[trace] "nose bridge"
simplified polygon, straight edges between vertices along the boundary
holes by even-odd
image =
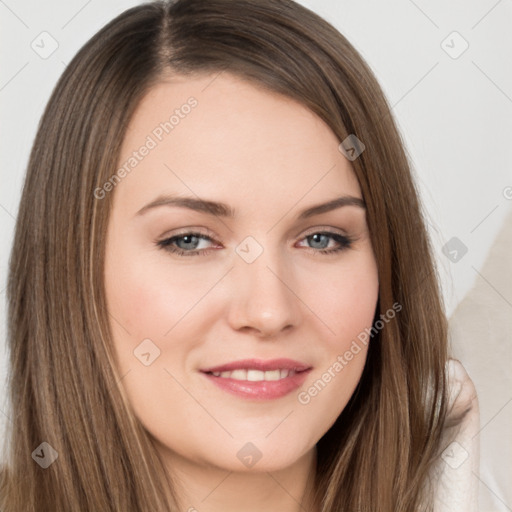
[[[285,260],[285,256],[282,251],[269,247],[265,248],[254,240],[246,239],[236,249],[237,254],[233,276],[233,288],[230,319],[234,328],[252,328],[263,334],[272,335],[291,325],[297,325],[300,319],[300,312],[296,296],[292,291],[294,286],[293,273]]]

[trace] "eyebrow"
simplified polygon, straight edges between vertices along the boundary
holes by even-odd
[[[235,217],[235,210],[225,203],[206,200],[197,198],[178,196],[160,196],[144,206],[135,214],[141,215],[152,209],[163,206],[174,207],[180,207],[216,216],[231,218]],[[298,217],[299,220],[305,219],[315,215],[325,213],[344,206],[355,206],[363,209],[367,208],[364,202],[361,198],[347,195],[339,197],[327,202],[312,206],[302,211]]]

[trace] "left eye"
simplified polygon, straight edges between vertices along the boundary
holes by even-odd
[[[315,233],[302,239],[309,244],[308,247],[315,249],[325,249],[333,247],[330,243],[334,240],[334,246],[336,246],[336,243],[341,243],[343,240],[335,240],[338,238],[342,238],[341,235],[338,235],[330,233]]]

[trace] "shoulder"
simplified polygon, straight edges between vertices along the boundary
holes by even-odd
[[[478,487],[474,480],[478,477],[479,469],[479,409],[476,389],[474,384],[461,362],[450,358],[446,367],[448,386],[448,408],[441,441],[439,456],[431,475],[435,486],[435,512],[447,512],[457,510],[463,510],[467,512],[474,512],[478,510]]]

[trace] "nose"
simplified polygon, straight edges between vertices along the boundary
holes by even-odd
[[[301,321],[300,299],[298,295],[298,284],[293,276],[293,269],[288,265],[285,271],[285,264],[277,257],[273,257],[265,251],[262,255],[252,263],[248,263],[240,259],[236,262],[234,270],[231,274],[231,296],[228,322],[233,329],[250,333],[262,338],[274,337],[280,333],[298,327]]]

